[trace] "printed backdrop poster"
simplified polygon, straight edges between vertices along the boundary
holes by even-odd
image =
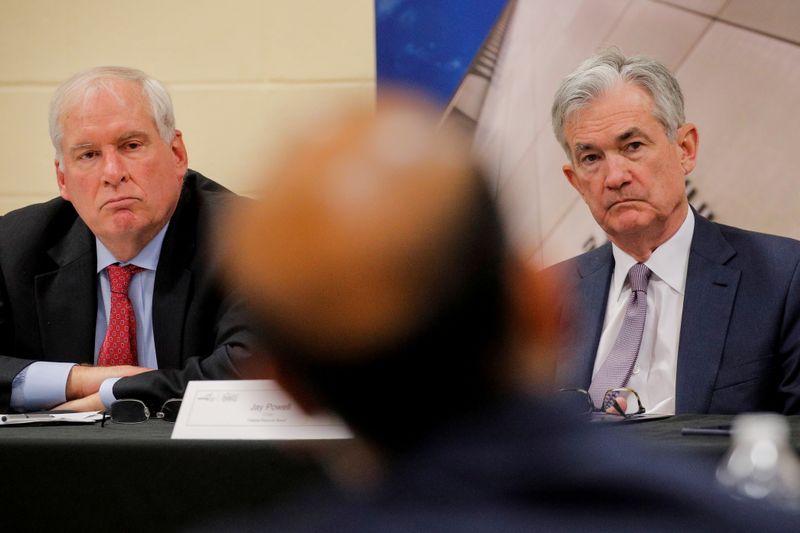
[[[507,0],[375,0],[377,76],[379,87],[388,84],[398,84],[410,86],[424,91],[432,98],[444,104],[450,100],[505,4]]]
[[[607,239],[560,171],[567,158],[551,131],[550,106],[559,81],[584,59],[602,47],[617,46],[626,54],[646,54],[657,58],[674,71],[685,93],[687,120],[698,125],[700,138],[698,165],[686,182],[691,204],[702,214],[719,222],[800,239],[800,178],[796,175],[795,152],[800,135],[800,2],[735,0],[516,0],[495,3],[496,14],[482,13],[485,31],[479,39],[475,28],[461,35],[454,26],[468,27],[467,7],[485,2],[439,2],[377,1],[379,82],[402,79],[385,66],[412,57],[418,68],[395,68],[417,86],[434,88],[440,100],[451,94],[444,112],[447,120],[462,121],[475,129],[474,148],[485,163],[502,207],[513,243],[537,265],[546,266],[600,245]],[[421,51],[440,50],[437,33],[473,40],[457,56],[465,71],[451,77],[452,89],[438,83],[439,75],[457,63]],[[391,44],[381,35],[391,27],[397,38]],[[435,24],[424,13],[429,6],[440,17]],[[390,26],[383,17],[399,17]],[[435,74],[422,74],[427,68]]]

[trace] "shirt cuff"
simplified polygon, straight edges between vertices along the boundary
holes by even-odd
[[[49,409],[66,402],[66,386],[70,370],[76,365],[72,363],[48,362],[38,361],[29,365],[16,375],[12,383],[12,390],[10,406],[13,410],[23,412]]]
[[[112,403],[117,400],[113,393],[113,386],[120,378],[111,378],[105,379],[102,383],[100,387],[99,392],[100,399],[106,409],[110,409]]]

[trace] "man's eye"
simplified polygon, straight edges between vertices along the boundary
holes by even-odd
[[[581,158],[581,162],[584,164],[590,164],[595,162],[599,160],[599,156],[596,154],[587,154]]]
[[[88,151],[80,154],[79,155],[79,159],[82,160],[90,160],[95,158],[98,154],[98,152],[94,151]]]
[[[142,146],[142,143],[141,143],[137,141],[129,141],[131,142],[127,142],[123,145],[126,150],[136,150]]]
[[[644,144],[638,141],[633,141],[635,142],[629,143],[626,147],[627,151],[631,152],[635,152],[636,151]]]

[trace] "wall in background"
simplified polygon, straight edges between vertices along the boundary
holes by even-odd
[[[178,128],[183,131],[191,167],[241,193],[251,193],[264,165],[280,148],[283,137],[307,117],[323,110],[342,97],[372,102],[375,84],[374,0],[171,0],[141,0],[137,2],[98,0],[0,0],[0,213],[57,195],[47,123],[47,108],[52,91],[62,81],[79,70],[96,65],[116,64],[139,68],[165,83],[173,97]]]

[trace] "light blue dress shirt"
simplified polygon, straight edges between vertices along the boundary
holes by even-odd
[[[111,292],[106,267],[118,263],[123,265],[132,264],[145,269],[132,277],[129,289],[129,296],[136,316],[137,354],[139,366],[158,369],[152,322],[152,304],[156,271],[167,225],[128,263],[120,263],[101,242],[96,239],[98,284],[94,358],[96,364],[99,351],[106,334],[110,309]],[[37,361],[24,369],[13,379],[10,406],[17,411],[31,411],[51,408],[66,401],[66,384],[69,373],[75,363],[64,363]],[[104,381],[99,391],[103,404],[107,407],[117,399],[113,394],[113,386],[119,378],[112,378]]]

